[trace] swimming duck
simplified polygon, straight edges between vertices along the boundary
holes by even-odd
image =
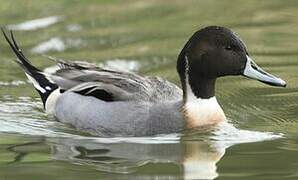
[[[56,117],[59,121],[70,124],[76,128],[94,135],[103,136],[150,136],[160,134],[176,133],[183,130],[205,126],[214,125],[226,121],[226,117],[215,96],[215,83],[217,78],[230,75],[241,75],[271,85],[285,87],[287,82],[262,70],[251,58],[244,43],[234,32],[227,28],[216,26],[209,26],[195,32],[182,49],[177,59],[177,70],[180,77],[182,89],[170,82],[158,77],[147,77],[128,72],[106,69],[92,64],[80,62],[68,62],[64,60],[55,60],[60,67],[56,72],[48,74],[33,66],[25,56],[16,42],[12,32],[10,39],[2,29],[5,38],[17,57],[16,61],[21,67],[40,95],[46,112]]]

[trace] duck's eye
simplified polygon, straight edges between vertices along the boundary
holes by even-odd
[[[226,48],[224,49],[228,50],[232,50],[232,46],[230,45],[224,47]]]

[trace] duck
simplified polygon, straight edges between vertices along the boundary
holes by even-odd
[[[12,31],[8,34],[2,29],[3,35],[16,56],[16,60],[40,96],[46,113],[54,117],[60,122],[69,124],[80,131],[97,136],[112,137],[120,136],[125,137],[155,136],[162,134],[180,133],[186,130],[214,126],[227,121],[225,114],[215,95],[215,86],[217,78],[228,76],[243,76],[273,86],[286,87],[286,82],[280,78],[270,74],[258,66],[250,56],[244,43],[237,34],[228,28],[219,26],[207,26],[195,32],[186,43],[178,56],[176,69],[180,78],[181,88],[171,82],[159,77],[151,76],[142,76],[132,72],[116,70],[99,66],[95,64],[79,61],[68,61],[60,59],[54,59],[59,68],[53,73],[45,72],[32,65],[26,57],[16,41]]]

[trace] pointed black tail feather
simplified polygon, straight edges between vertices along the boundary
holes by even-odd
[[[1,29],[6,40],[10,46],[17,58],[16,62],[21,66],[29,80],[32,82],[35,88],[38,92],[40,95],[44,105],[45,106],[46,101],[49,96],[54,90],[58,88],[58,86],[49,80],[42,71],[32,65],[22,52],[17,43],[11,30],[10,33],[11,41],[5,32],[3,28],[1,28]]]

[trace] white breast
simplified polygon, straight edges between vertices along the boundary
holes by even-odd
[[[225,115],[222,109],[218,103],[215,97],[212,97],[208,99],[203,99],[197,98],[189,100],[187,100],[183,107],[185,120],[186,120],[187,126],[188,128],[192,128],[207,125],[216,124],[222,121],[225,121],[226,119]]]
[[[212,97],[207,99],[197,98],[192,91],[188,81],[187,82],[187,94],[186,101],[183,107],[184,119],[185,117],[186,124],[188,128],[193,128],[208,125],[216,124],[222,121],[225,121],[226,119],[225,115],[222,109],[218,103],[216,97]]]

